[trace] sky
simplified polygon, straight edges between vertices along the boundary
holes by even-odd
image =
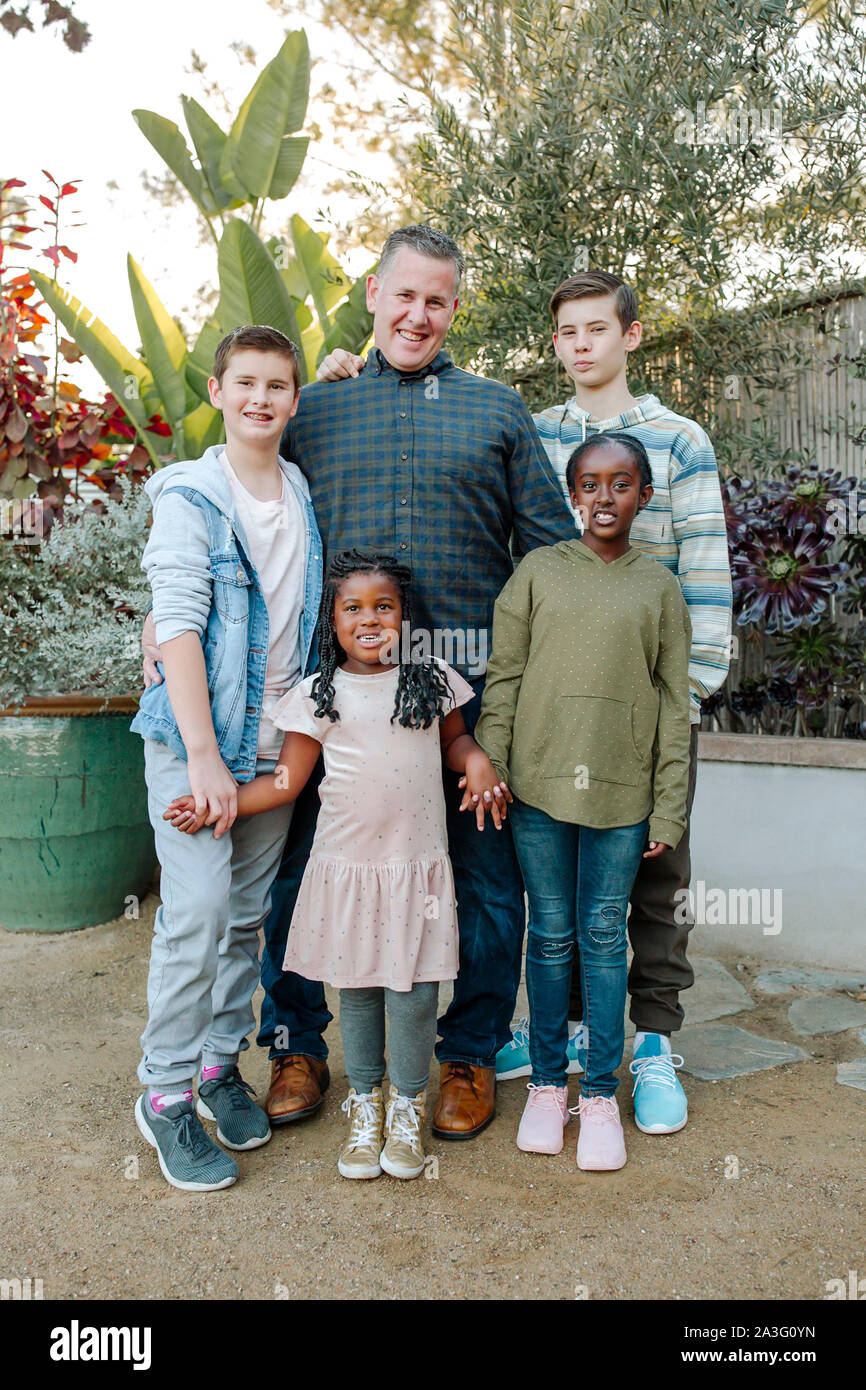
[[[314,60],[309,113],[316,117],[315,89],[327,79],[337,84],[350,40],[302,16],[286,21],[263,0],[149,0],[143,5],[123,0],[76,0],[75,13],[91,27],[92,40],[81,54],[69,53],[55,27],[12,37],[0,30],[4,117],[0,143],[1,177],[21,177],[31,198],[50,190],[40,170],[47,168],[59,181],[81,180],[78,199],[66,201],[81,214],[60,238],[79,254],[76,264],[61,262],[64,285],[133,351],[139,344],[127,280],[126,253],[131,252],[172,314],[184,316],[198,287],[216,278],[216,247],[199,245],[198,223],[191,202],[171,211],[155,204],[142,185],[141,170],[160,176],[166,169],[131,117],[133,108],[146,108],[175,121],[185,133],[180,94],[194,96],[225,129],[229,123],[218,102],[202,95],[201,77],[189,71],[191,49],[195,49],[228,95],[233,114],[255,80],[258,71],[278,50],[288,29],[305,28]],[[326,214],[343,223],[351,214],[351,203],[337,198],[327,205],[322,193],[338,166],[383,178],[387,168],[359,144],[353,150],[333,145],[323,127],[323,140],[311,145],[301,179],[264,230],[275,231],[296,211],[318,230],[328,230]],[[363,273],[370,255],[360,248],[342,259],[351,274]],[[252,45],[258,56],[257,67],[240,63],[230,45],[239,42]],[[96,373],[84,366],[74,374],[85,391],[100,390]],[[23,254],[23,259],[49,272],[50,264]]]

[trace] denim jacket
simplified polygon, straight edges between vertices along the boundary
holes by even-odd
[[[197,631],[202,641],[212,717],[219,754],[238,783],[254,777],[268,650],[268,616],[264,596],[219,458],[222,446],[213,446],[199,460],[168,465],[148,480],[146,487],[154,506],[154,520],[142,561],[153,591],[157,641],[161,643],[187,631]],[[305,478],[296,464],[280,459],[280,466],[301,507],[305,524],[305,565],[304,602],[298,630],[301,676],[314,671],[317,660],[315,637],[322,587],[322,545]],[[164,681],[145,690],[131,728],[143,737],[167,744],[184,762],[187,758]]]

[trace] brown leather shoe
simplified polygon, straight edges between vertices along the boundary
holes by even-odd
[[[463,1062],[445,1062],[441,1066],[439,1096],[432,1124],[433,1136],[447,1140],[463,1140],[472,1138],[484,1130],[495,1116],[495,1069],[471,1065]]]
[[[327,1062],[302,1054],[276,1056],[271,1062],[271,1078],[265,1108],[272,1126],[278,1126],[313,1114],[320,1109],[324,1102],[324,1093],[331,1082]]]

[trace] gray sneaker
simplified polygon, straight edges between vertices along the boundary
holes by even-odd
[[[265,1144],[271,1138],[271,1129],[267,1114],[251,1098],[255,1093],[252,1087],[243,1081],[237,1065],[227,1065],[216,1079],[199,1083],[197,1110],[204,1119],[217,1121],[217,1139],[227,1147],[239,1151],[251,1149]]]
[[[238,1169],[234,1160],[220,1149],[207,1135],[191,1103],[184,1101],[167,1107],[157,1114],[147,1102],[146,1093],[141,1093],[135,1105],[136,1122],[143,1137],[156,1150],[161,1171],[170,1185],[185,1191],[211,1191],[225,1188],[237,1181]]]

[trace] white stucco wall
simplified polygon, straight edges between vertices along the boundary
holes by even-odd
[[[733,925],[696,924],[691,947],[696,954],[727,946],[784,962],[848,969],[866,968],[866,769],[790,766],[700,760],[691,831],[692,889],[696,911],[704,904],[704,917],[711,918],[720,897],[710,890],[724,889],[726,911],[748,919]],[[730,890],[767,889],[761,904],[732,900]],[[781,930],[775,933],[773,906],[781,907]],[[769,909],[760,922],[761,909]]]

